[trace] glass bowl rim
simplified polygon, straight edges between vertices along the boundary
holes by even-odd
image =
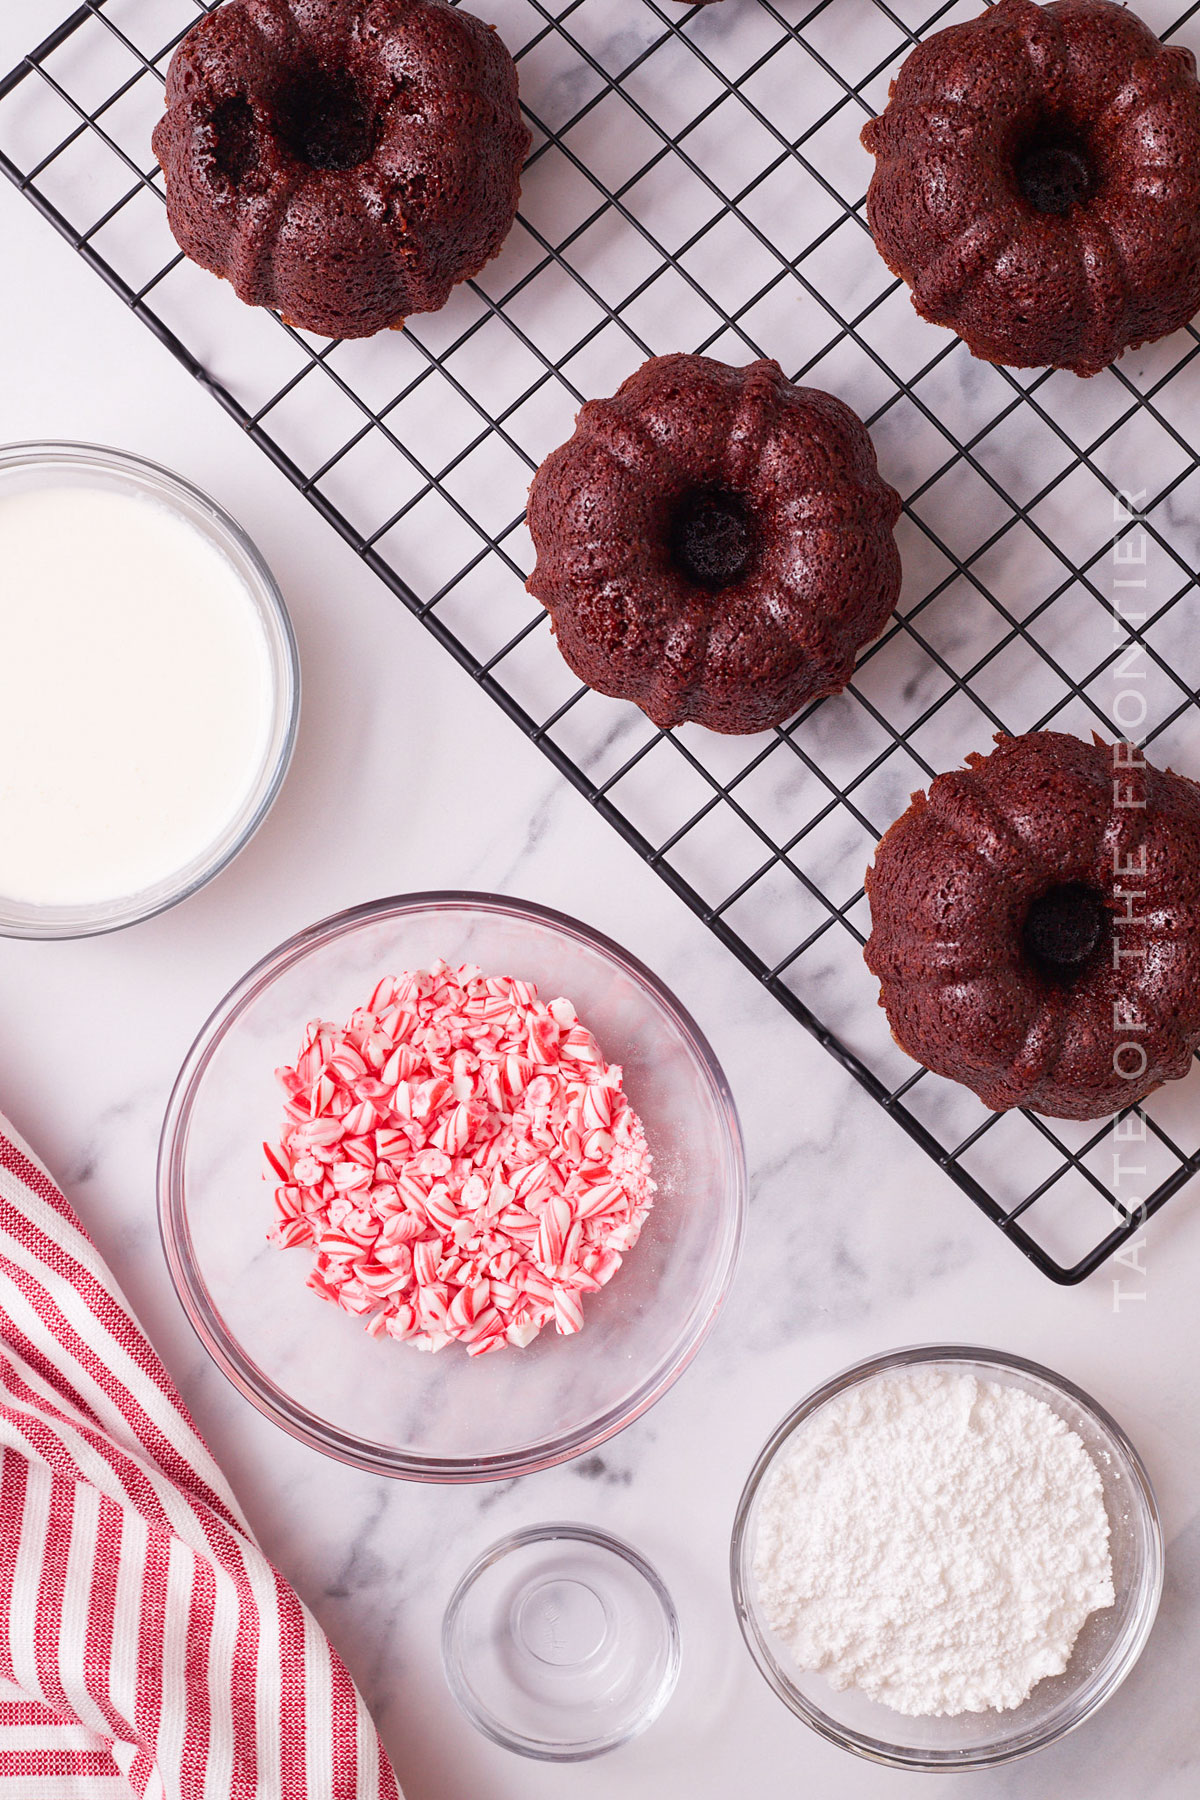
[[[0,476],[24,469],[97,469],[126,478],[131,487],[168,505],[174,495],[211,516],[216,533],[188,521],[220,550],[216,535],[224,533],[244,560],[247,570],[236,570],[267,636],[272,685],[271,748],[252,792],[258,795],[235,836],[226,843],[215,838],[208,856],[186,881],[164,893],[160,883],[112,901],[43,908],[25,902],[27,919],[0,921],[0,937],[39,941],[85,938],[122,930],[166,911],[193,895],[226,870],[254,836],[273,806],[285,778],[297,739],[301,699],[301,675],[296,635],[279,584],[257,544],[235,518],[207,492],[170,468],[140,454],[112,446],[73,440],[44,439],[0,443]]]
[[[1142,1654],[1157,1615],[1164,1579],[1164,1542],[1158,1503],[1144,1462],[1123,1428],[1093,1397],[1068,1378],[1029,1358],[984,1346],[922,1343],[872,1355],[844,1368],[810,1391],[774,1428],[756,1458],[740,1495],[731,1536],[730,1577],[734,1606],[743,1639],[758,1672],[788,1709],[826,1740],[851,1753],[886,1766],[933,1773],[966,1771],[1011,1763],[1063,1739],[1103,1706],[1122,1684]],[[1132,1477],[1133,1502],[1148,1542],[1148,1560],[1135,1598],[1136,1626],[1123,1655],[1086,1703],[1055,1725],[1023,1732],[1018,1739],[968,1751],[910,1750],[838,1724],[814,1705],[777,1669],[762,1640],[756,1608],[749,1598],[748,1525],[761,1485],[781,1449],[800,1425],[834,1397],[891,1369],[940,1363],[977,1365],[1032,1378],[1079,1406],[1121,1451]]]
[[[692,1361],[710,1332],[735,1276],[744,1229],[748,1183],[743,1138],[736,1103],[720,1063],[691,1015],[646,965],[607,936],[580,921],[539,903],[479,891],[447,889],[384,897],[341,910],[290,936],[262,957],[229,989],[197,1033],[173,1086],[162,1124],[157,1163],[158,1214],[161,1243],[176,1294],[201,1344],[240,1394],[266,1417],[311,1448],[368,1472],[429,1483],[460,1484],[499,1480],[540,1471],[592,1451],[641,1416],[665,1394]],[[705,1310],[671,1356],[639,1383],[631,1399],[576,1428],[526,1447],[483,1458],[442,1457],[398,1451],[319,1420],[263,1373],[226,1330],[192,1256],[181,1173],[194,1097],[218,1046],[249,1005],[281,974],[312,952],[368,922],[430,911],[484,911],[551,929],[599,953],[646,988],[683,1037],[711,1095],[724,1142],[727,1166],[723,1208],[723,1241],[707,1280]]]
[[[457,1581],[443,1612],[440,1640],[443,1674],[458,1705],[479,1731],[497,1745],[542,1762],[574,1762],[587,1760],[616,1748],[642,1734],[661,1716],[675,1691],[681,1663],[681,1645],[678,1615],[672,1596],[655,1567],[632,1545],[614,1534],[588,1524],[559,1520],[515,1529],[501,1537],[476,1556]],[[659,1607],[667,1630],[667,1653],[654,1704],[632,1730],[614,1733],[562,1750],[552,1750],[494,1722],[493,1715],[479,1707],[462,1676],[452,1643],[464,1602],[480,1576],[507,1555],[528,1545],[565,1540],[589,1544],[621,1558],[645,1581]]]

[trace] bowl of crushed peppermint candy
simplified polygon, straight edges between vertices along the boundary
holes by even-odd
[[[295,1436],[340,1459],[385,1474],[430,1481],[488,1480],[533,1471],[593,1448],[646,1410],[674,1381],[702,1343],[732,1278],[742,1230],[746,1175],[738,1118],[721,1069],[695,1023],[652,972],[592,929],[537,905],[475,893],[432,893],[382,900],[336,915],[291,938],[247,973],[205,1024],[179,1075],[164,1124],[159,1163],[160,1218],[169,1266],[185,1310],[206,1348],[246,1398]]]

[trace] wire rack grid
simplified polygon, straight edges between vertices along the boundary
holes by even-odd
[[[1199,649],[1193,572],[1200,564],[1200,459],[1188,438],[1200,390],[1200,337],[1188,330],[1085,382],[1065,373],[1005,371],[973,361],[953,336],[921,322],[875,252],[863,213],[869,162],[856,139],[902,59],[921,36],[978,10],[972,0],[927,11],[921,0],[738,0],[707,9],[661,0],[475,0],[516,56],[533,142],[518,221],[500,257],[442,309],[373,340],[329,344],[249,309],[181,256],[170,237],[149,141],[172,48],[213,0],[88,0],[0,83],[0,167],[302,491],[487,692],[729,948],[1048,1277],[1070,1284],[1094,1271],[1200,1168],[1200,1074],[1099,1127],[986,1111],[970,1092],[915,1067],[891,1040],[860,952],[869,924],[862,879],[876,841],[917,788],[999,734],[1044,726],[1136,737],[1184,769],[1200,769]],[[637,710],[578,687],[523,585],[533,558],[523,520],[527,481],[588,396],[610,393],[645,357],[686,347],[735,362],[771,354],[793,378],[837,391],[869,422],[885,474],[903,493],[904,594],[893,624],[861,661],[852,685],[771,734],[727,740],[693,727],[660,733]],[[1138,7],[1163,37],[1196,46],[1195,7],[1178,16],[1151,0]]]

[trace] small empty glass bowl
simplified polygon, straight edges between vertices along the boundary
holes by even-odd
[[[442,1649],[446,1678],[460,1706],[478,1729],[501,1746],[542,1761],[580,1761],[629,1741],[658,1717],[674,1690],[679,1668],[679,1632],[673,1602],[655,1571],[634,1549],[616,1538],[582,1525],[552,1524],[521,1530],[495,1544],[472,1564],[454,1591],[443,1620]]]
[[[204,1344],[239,1390],[273,1420],[312,1446],[363,1468],[421,1481],[476,1481],[529,1473],[590,1449],[645,1412],[677,1378],[704,1339],[731,1280],[742,1231],[746,1168],[736,1112],[722,1072],[694,1023],[652,973],[607,940],[568,918],[531,904],[467,893],[435,893],[379,901],[335,916],[290,939],[246,974],[205,1025],[178,1078],[164,1123],[159,1166],[160,1216],[167,1259],[184,1308]],[[433,1355],[365,1332],[363,1323],[307,1289],[311,1250],[283,1250],[266,1241],[274,1225],[273,1189],[264,1179],[263,1142],[277,1139],[284,1100],[273,1071],[293,1062],[309,1019],[345,1021],[383,976],[426,967],[439,958],[533,981],[544,998],[570,998],[608,1060],[622,1065],[626,1090],[646,1129],[658,1192],[639,1240],[606,1288],[586,1297],[583,1331],[564,1338],[549,1326],[528,1346],[472,1359],[455,1343]]]
[[[242,528],[209,497],[175,474],[147,460],[122,451],[83,444],[48,442],[0,446],[0,498],[52,487],[98,489],[147,500],[167,509],[196,532],[232,566],[253,608],[264,637],[269,681],[269,720],[257,766],[250,769],[242,799],[215,838],[188,861],[149,886],[114,898],[57,905],[41,905],[0,895],[0,935],[36,939],[83,937],[116,930],[160,913],[196,892],[231,863],[266,818],[285,777],[296,737],[300,700],[300,672],[293,630],[284,602],[270,569]]]
[[[733,1535],[730,1566],[735,1606],[745,1641],[764,1678],[789,1708],[830,1742],[882,1764],[931,1772],[986,1767],[1016,1760],[1067,1735],[1100,1707],[1123,1681],[1143,1650],[1159,1604],[1163,1578],[1163,1545],[1157,1506],[1144,1465],[1118,1425],[1095,1401],[1062,1377],[1034,1363],[991,1350],[959,1346],[920,1346],[896,1351],[856,1364],[812,1393],[781,1422],[759,1456],[740,1500]],[[1080,1437],[1100,1474],[1109,1524],[1116,1604],[1087,1618],[1064,1673],[1039,1681],[1023,1704],[1011,1710],[910,1719],[853,1689],[836,1691],[821,1674],[800,1670],[759,1609],[753,1570],[757,1508],[766,1480],[777,1463],[802,1443],[806,1422],[832,1398],[888,1372],[916,1366],[956,1369],[983,1380],[1022,1388],[1044,1402]]]

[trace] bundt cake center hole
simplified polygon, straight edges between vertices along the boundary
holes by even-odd
[[[282,131],[294,155],[316,170],[344,172],[359,167],[371,157],[378,141],[379,123],[348,76],[318,71],[293,83],[281,96],[278,110]]]
[[[223,101],[214,109],[211,120],[214,137],[214,158],[220,173],[234,186],[239,184],[257,167],[259,156],[253,109],[244,95],[236,95]]]
[[[689,492],[677,507],[672,524],[671,547],[674,563],[690,581],[711,591],[718,591],[739,581],[748,569],[755,551],[755,534],[752,518],[740,496],[726,490],[707,488]]]
[[[1037,898],[1030,907],[1023,928],[1024,947],[1030,960],[1043,972],[1059,980],[1069,981],[1081,974],[1099,949],[1106,935],[1108,916],[1102,895],[1095,889],[1083,883],[1072,882],[1056,885]]]
[[[1026,144],[1016,159],[1016,175],[1019,188],[1027,201],[1038,213],[1064,215],[1090,198],[1095,188],[1095,173],[1084,144],[1069,135],[1055,131],[1046,131]]]

